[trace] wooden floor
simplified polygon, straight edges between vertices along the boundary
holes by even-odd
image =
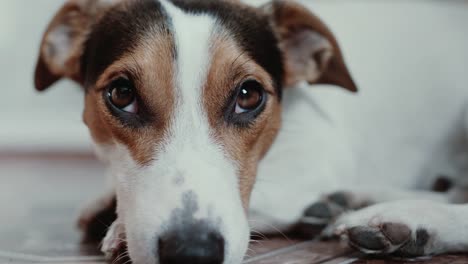
[[[80,243],[80,235],[75,226],[75,221],[80,207],[85,201],[90,200],[100,193],[103,183],[103,168],[91,158],[84,156],[65,156],[61,155],[34,157],[0,155],[0,207],[1,211],[0,224],[0,263],[47,263],[70,264],[86,263],[91,264],[106,263],[97,249],[97,245]],[[373,264],[398,263],[409,263],[410,261],[367,259],[352,251],[344,244],[337,241],[329,242],[300,241],[286,238],[262,240],[251,245],[245,263],[254,264],[274,264],[278,263],[297,264],[311,264],[315,263],[332,264],[368,263]],[[436,263],[457,264],[468,263],[468,256],[459,256],[451,255],[436,257],[426,260],[413,261],[410,263]]]

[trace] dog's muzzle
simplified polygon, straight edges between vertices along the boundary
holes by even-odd
[[[190,231],[186,233],[187,227],[175,229],[167,233],[158,240],[158,249],[159,259],[161,264],[181,264],[185,263],[198,264],[222,264],[224,260],[224,252],[225,242],[220,233],[203,225],[194,225],[189,229]]]

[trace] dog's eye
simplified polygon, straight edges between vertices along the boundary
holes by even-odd
[[[138,107],[135,92],[132,84],[129,80],[125,79],[119,79],[112,82],[107,91],[107,96],[110,103],[116,108],[125,112],[132,113],[138,113]]]
[[[239,89],[239,93],[236,100],[235,113],[240,114],[256,110],[258,108],[261,106],[264,100],[264,90],[262,86],[258,82],[253,80],[250,80],[243,83]]]
[[[230,97],[226,107],[225,115],[225,119],[228,123],[233,124],[237,126],[244,127],[249,127],[262,112],[265,108],[267,100],[267,94],[264,88],[258,81],[254,80],[246,80],[239,86],[237,88],[231,97]]]

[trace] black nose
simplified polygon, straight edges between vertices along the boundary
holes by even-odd
[[[187,232],[177,231],[173,231],[160,238],[158,243],[160,264],[222,264],[224,260],[224,239],[219,233],[212,231],[207,231],[196,228]]]

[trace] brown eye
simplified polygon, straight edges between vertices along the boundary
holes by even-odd
[[[107,92],[107,96],[110,104],[116,108],[125,112],[132,113],[137,113],[138,109],[137,108],[136,97],[135,92],[133,86],[129,80],[123,79],[119,79],[111,83]]]
[[[240,88],[236,103],[235,112],[236,114],[240,114],[253,111],[260,107],[264,101],[264,90],[262,86],[256,81],[251,80],[243,83]]]

